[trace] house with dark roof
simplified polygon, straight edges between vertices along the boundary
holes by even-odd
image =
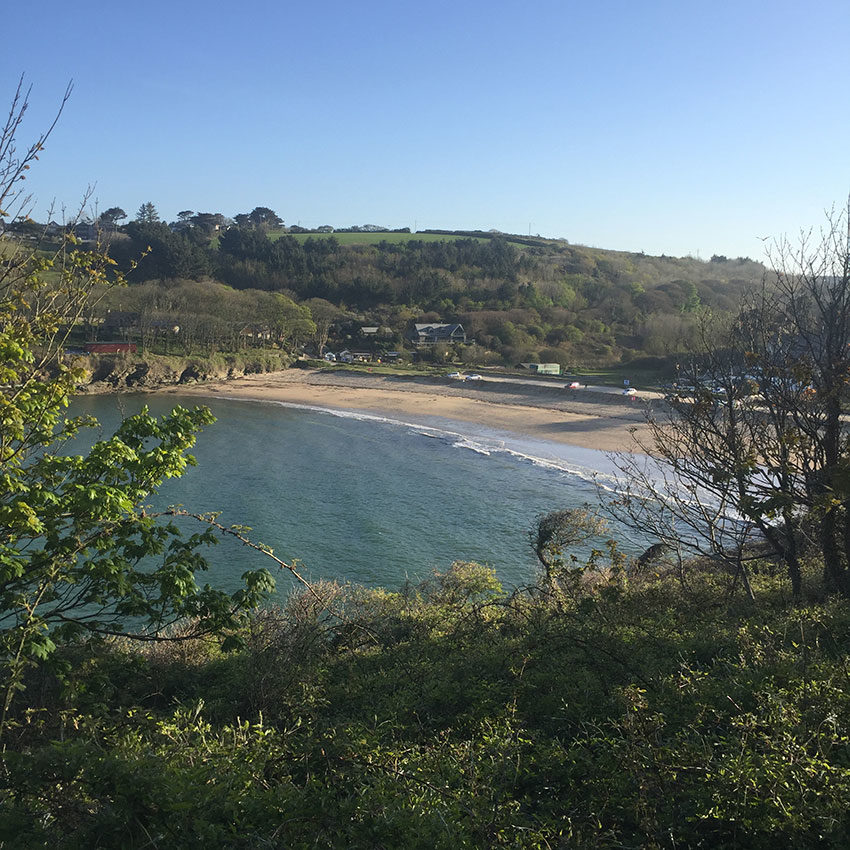
[[[443,343],[451,344],[458,343],[466,343],[467,339],[462,325],[455,323],[438,323],[420,324],[413,324],[409,337],[417,346],[428,346]]]

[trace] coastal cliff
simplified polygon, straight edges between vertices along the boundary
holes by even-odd
[[[85,393],[104,393],[131,390],[150,390],[176,385],[184,385],[215,380],[224,380],[286,369],[291,364],[291,355],[278,351],[263,351],[240,354],[220,354],[185,357],[146,354],[142,356],[121,353],[112,355],[89,355],[81,357],[77,362],[85,368],[90,380],[79,388]]]

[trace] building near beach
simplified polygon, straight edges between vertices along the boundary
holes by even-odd
[[[537,374],[560,375],[561,371],[561,366],[557,363],[520,363],[521,367],[537,373]]]
[[[420,324],[416,323],[407,336],[418,346],[430,346],[439,343],[466,343],[467,339],[462,325],[455,323],[440,323]]]

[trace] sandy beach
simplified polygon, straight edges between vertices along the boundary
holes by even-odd
[[[296,404],[330,409],[361,412],[425,424],[434,418],[470,423],[511,434],[605,451],[640,451],[634,437],[646,432],[645,418],[648,406],[661,402],[646,395],[632,399],[584,389],[567,390],[562,383],[551,387],[489,382],[459,382],[451,379],[377,375],[366,373],[293,368],[286,371],[173,388],[163,392]]]

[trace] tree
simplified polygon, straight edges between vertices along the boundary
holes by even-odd
[[[248,215],[248,220],[253,226],[264,229],[277,228],[283,226],[283,221],[272,209],[265,207],[255,207]]]
[[[335,322],[345,318],[349,315],[323,298],[312,298],[304,302],[304,306],[308,307],[315,327],[314,339],[317,349],[317,353],[320,358],[324,355],[324,350],[327,343],[331,328]]]
[[[199,212],[189,218],[196,231],[209,238],[215,233],[224,227],[225,218],[222,213],[203,213]]]
[[[748,563],[770,554],[784,559],[795,597],[801,594],[802,569],[796,544],[801,502],[795,491],[799,483],[794,446],[799,435],[794,431],[789,407],[776,396],[768,382],[746,380],[747,368],[765,376],[773,370],[769,358],[777,354],[768,348],[757,354],[746,340],[770,334],[775,292],[771,283],[770,297],[759,306],[744,304],[736,317],[717,317],[705,314],[697,326],[691,359],[682,367],[678,389],[669,397],[669,408],[649,417],[650,437],[636,442],[654,461],[640,455],[620,455],[618,464],[623,474],[617,498],[608,504],[613,513],[645,533],[650,533],[678,553],[681,567],[683,550],[710,560],[731,571],[733,588],[739,581],[751,597]]]
[[[163,222],[146,223],[135,221],[128,224],[125,229],[130,238],[127,243],[114,246],[113,251],[125,271],[132,271],[132,280],[140,280],[158,278],[183,278],[200,279],[210,274],[210,255],[185,232],[174,232]]]
[[[211,525],[187,536],[169,516],[152,514],[147,504],[165,478],[178,477],[193,460],[188,452],[200,427],[213,421],[208,409],[177,409],[158,420],[143,412],[124,421],[113,437],[100,440],[85,454],[68,454],[69,443],[82,428],[96,423],[84,417],[69,417],[66,409],[75,386],[85,378],[81,369],[63,355],[64,345],[88,304],[108,288],[123,283],[105,253],[78,251],[71,236],[51,257],[0,236],[0,584],[0,736],[4,730],[14,694],[24,687],[25,672],[31,665],[50,660],[59,644],[124,632],[143,639],[160,639],[170,624],[189,618],[195,634],[232,628],[274,583],[265,569],[244,574],[245,587],[230,595],[199,584],[196,575],[208,566],[200,548],[215,541]],[[11,118],[0,135],[0,198],[14,197],[18,180],[43,147],[44,135],[18,159],[13,142],[26,106],[26,96],[14,100]]]
[[[111,207],[104,211],[98,218],[98,223],[100,227],[108,229],[113,229],[117,226],[119,221],[127,217],[127,213],[119,207]]]
[[[592,539],[602,537],[607,531],[607,525],[604,519],[586,508],[554,511],[539,517],[534,527],[529,533],[529,540],[534,552],[544,569],[546,580],[551,583],[556,577],[557,572],[567,566],[564,557],[568,552],[570,568],[578,568],[579,558],[568,550],[585,544]]]
[[[291,346],[293,350],[299,349],[303,342],[316,334],[316,325],[310,316],[310,311],[306,306],[297,304],[289,298],[279,293],[270,293],[267,298],[270,303],[267,304],[264,319],[268,322],[276,340],[282,345]]]
[[[136,214],[135,222],[150,224],[160,222],[160,216],[153,203],[149,201],[142,204]]]
[[[31,199],[21,185],[25,181],[26,173],[38,158],[57,123],[72,92],[72,84],[68,85],[51,126],[33,142],[22,155],[18,155],[16,145],[16,137],[27,110],[29,91],[24,89],[24,79],[21,75],[17,84],[6,119],[0,130],[0,219],[4,219],[10,224],[29,222],[30,203]]]
[[[269,229],[282,227],[284,222],[273,210],[267,207],[257,206],[249,213],[242,213],[235,215],[233,219],[236,225],[241,228],[253,228],[264,231]]]
[[[748,585],[746,565],[753,558],[771,554],[785,561],[795,598],[802,594],[804,548],[813,544],[822,557],[825,588],[850,596],[850,436],[843,410],[847,400],[850,365],[850,206],[828,215],[826,224],[817,236],[807,232],[795,246],[787,238],[777,241],[771,253],[773,271],[732,318],[702,316],[691,361],[681,375],[682,388],[671,397],[671,415],[650,421],[651,438],[643,448],[663,461],[662,467],[642,470],[634,457],[622,456],[620,463],[626,482],[615,509],[636,524],[654,523],[662,540],[676,539],[733,567],[734,575]]]
[[[850,200],[840,211],[832,210],[820,232],[804,234],[796,245],[782,238],[770,252],[776,278],[775,295],[769,306],[775,315],[768,334],[758,333],[753,339],[752,359],[759,365],[764,364],[764,394],[771,410],[783,414],[793,427],[794,443],[785,464],[793,469],[796,498],[820,523],[820,545],[824,561],[824,580],[828,589],[850,596],[850,445],[844,412],[850,384]],[[756,322],[756,331],[761,332],[761,323]]]

